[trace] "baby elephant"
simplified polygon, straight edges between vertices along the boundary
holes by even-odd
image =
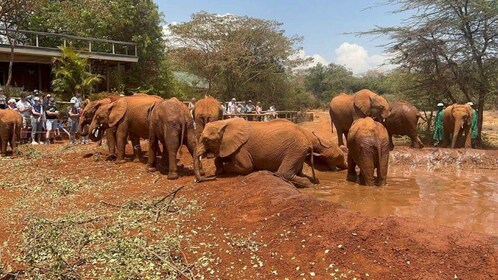
[[[349,150],[348,157],[348,172],[347,179],[351,181],[356,181],[357,177],[355,168],[357,164],[360,169],[360,184],[364,184],[370,186],[374,186],[374,170],[377,169],[377,178],[379,186],[386,185],[386,180],[388,168],[389,152],[389,137],[386,128],[380,123],[375,121],[369,117],[357,119],[352,125],[347,140],[347,146]]]

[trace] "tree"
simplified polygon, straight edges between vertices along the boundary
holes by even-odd
[[[108,1],[94,0],[37,0],[43,2],[29,18],[24,28],[35,31],[51,32],[88,37],[133,42],[137,44],[138,54],[138,63],[134,64],[122,78],[127,87],[138,88],[142,91],[154,91],[165,94],[169,91],[171,83],[169,69],[165,61],[165,43],[162,32],[162,27],[164,22],[163,15],[159,12],[156,4],[151,0],[112,0]],[[99,48],[96,44],[93,48]]]
[[[91,91],[93,85],[100,83],[103,78],[99,75],[90,73],[87,59],[79,56],[79,54],[75,52],[69,47],[60,47],[62,54],[62,58],[56,58],[56,67],[52,68],[54,78],[52,81],[52,87],[55,92],[60,92],[67,95],[70,94],[70,96],[66,96],[66,98],[72,97],[77,90],[84,96]]]
[[[32,10],[35,5],[35,1],[25,0],[0,0],[0,36],[2,36],[6,39],[10,46],[10,57],[8,69],[8,77],[6,83],[6,87],[9,88],[11,82],[12,76],[12,71],[14,60],[14,50],[19,39],[19,30]]]
[[[240,99],[253,99],[275,103],[281,102],[288,90],[290,68],[303,62],[301,59],[293,59],[292,55],[298,50],[293,46],[302,40],[298,37],[287,38],[281,28],[282,23],[243,16],[210,14],[206,12],[200,12],[193,15],[191,21],[169,26],[172,34],[169,52],[183,69],[205,79],[208,85],[206,92],[222,99],[227,99],[233,97]]]
[[[448,102],[463,102],[472,101],[478,104],[478,142],[481,143],[481,136],[484,106],[490,97],[497,94],[498,60],[496,55],[498,51],[498,2],[494,0],[430,0],[392,0],[388,3],[400,5],[400,11],[412,11],[413,15],[408,20],[405,26],[381,28],[377,28],[363,34],[384,34],[391,38],[388,50],[395,56],[393,62],[414,73],[418,76],[418,85],[420,89],[440,98],[443,97]]]

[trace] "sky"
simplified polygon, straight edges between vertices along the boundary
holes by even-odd
[[[154,0],[159,7],[160,11],[164,13],[167,24],[185,22],[190,20],[192,14],[201,11],[219,14],[231,14],[281,22],[287,36],[299,35],[304,37],[300,47],[304,48],[301,55],[314,57],[315,64],[319,62],[323,64],[335,63],[345,66],[356,74],[361,74],[368,70],[377,69],[386,70],[393,66],[387,65],[381,66],[388,57],[382,45],[387,43],[387,38],[375,36],[358,36],[352,33],[367,31],[378,26],[399,26],[407,15],[390,13],[397,7],[382,4],[388,0],[228,0]]]

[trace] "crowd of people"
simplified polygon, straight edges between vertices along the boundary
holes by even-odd
[[[223,115],[242,115],[246,114],[251,115],[251,114],[260,115],[267,114],[264,116],[264,120],[276,119],[277,115],[276,110],[274,105],[271,105],[267,111],[264,111],[260,102],[256,102],[255,105],[252,100],[249,100],[241,102],[237,102],[236,98],[232,98],[230,101],[225,104],[222,103],[223,111]],[[192,110],[196,102],[196,98],[192,98],[188,105],[189,109]],[[242,116],[249,120],[253,120],[254,117],[261,121],[260,116]]]
[[[53,143],[55,138],[61,136],[61,131],[67,134],[72,144],[76,144],[76,135],[78,128],[78,123],[79,117],[82,111],[83,103],[79,92],[75,92],[74,96],[70,99],[67,114],[62,113],[54,97],[49,94],[43,94],[41,91],[35,90],[29,96],[26,92],[22,92],[18,101],[14,98],[7,99],[3,92],[3,88],[0,88],[0,109],[9,109],[17,111],[21,114],[23,120],[21,134],[21,143],[30,143],[34,145],[43,144],[49,144]],[[88,137],[81,137],[81,144],[88,144]]]

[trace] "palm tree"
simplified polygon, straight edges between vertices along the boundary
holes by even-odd
[[[92,89],[93,85],[100,83],[103,79],[103,75],[93,74],[89,72],[89,68],[88,59],[81,56],[70,47],[59,47],[62,53],[62,57],[55,58],[56,67],[52,68],[52,73],[54,77],[52,81],[52,89],[56,92],[68,93],[72,95],[78,90],[84,96],[86,92]]]

